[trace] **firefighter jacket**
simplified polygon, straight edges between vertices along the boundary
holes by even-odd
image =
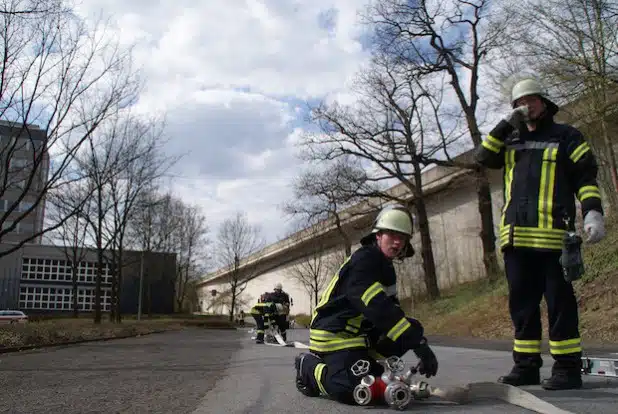
[[[284,306],[284,311],[280,314],[287,314],[289,310],[290,299],[288,294],[284,292],[266,292],[260,296],[257,304],[250,310],[252,314],[274,315],[280,313],[277,308],[276,304],[280,304]]]
[[[597,162],[588,144],[580,131],[571,126],[555,123],[551,114],[543,118],[535,131],[528,131],[525,125],[517,129],[503,120],[487,135],[475,154],[478,162],[489,168],[503,169],[504,199],[499,229],[499,241],[502,249],[509,246],[551,251],[561,250],[566,229],[573,230],[575,219],[575,196],[579,199],[583,216],[592,209],[603,213],[597,179]]]
[[[290,299],[288,294],[282,291],[278,292],[274,291],[276,292],[268,292],[267,297],[268,301],[275,303],[283,304],[285,306],[289,306],[290,304]]]
[[[326,287],[314,312],[310,328],[310,350],[318,355],[343,350],[369,348],[373,346],[371,338],[381,334],[395,348],[408,350],[417,346],[423,337],[423,326],[413,319],[408,319],[400,307],[396,295],[396,275],[392,264],[375,245],[367,245],[360,248],[345,261]]]

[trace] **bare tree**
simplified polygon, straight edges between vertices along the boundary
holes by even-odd
[[[55,13],[61,13],[69,11],[62,0],[23,0],[19,1],[9,0],[3,0],[0,4],[0,15],[19,15],[23,16],[30,15],[48,14]]]
[[[462,116],[465,123],[465,132],[469,135],[474,146],[481,145],[482,138],[478,116],[479,86],[481,65],[488,52],[502,45],[504,32],[509,21],[494,22],[490,18],[490,2],[486,0],[450,0],[446,2],[438,2],[394,0],[380,0],[369,6],[364,20],[375,29],[374,45],[377,50],[406,65],[415,77],[424,75],[438,77],[445,74],[449,80],[441,84],[449,90],[458,104],[457,113],[453,107],[454,116]],[[493,219],[490,184],[484,169],[471,163],[458,163],[447,153],[439,153],[440,157],[425,157],[425,162],[471,169],[476,176],[478,204],[481,221],[481,237],[483,249],[483,261],[488,277],[496,277],[499,273],[495,244],[496,239]]]
[[[0,198],[8,201],[4,212],[0,214],[0,240],[4,240],[23,222],[38,214],[38,208],[50,193],[62,194],[65,187],[80,179],[74,167],[75,156],[93,132],[120,107],[134,102],[139,86],[138,79],[131,68],[131,51],[120,49],[109,37],[101,24],[92,30],[70,10],[62,7],[48,10],[46,5],[63,4],[59,2],[5,0],[0,6],[6,13],[0,13],[0,46],[3,59],[0,70],[0,111],[2,140],[0,144]],[[63,225],[64,220],[55,220],[51,225],[35,226],[32,234],[25,234],[13,243],[3,245],[0,256],[4,256],[18,250],[25,244]],[[17,13],[21,10],[36,10],[36,13]],[[78,212],[67,212],[66,220]]]
[[[79,284],[79,265],[86,258],[87,222],[85,218],[90,215],[89,204],[84,201],[92,195],[92,190],[86,187],[84,181],[78,181],[64,188],[63,194],[53,194],[47,201],[49,220],[54,221],[64,221],[63,225],[55,230],[46,234],[52,244],[57,245],[63,253],[66,261],[71,270],[72,280],[72,305],[73,317],[77,318],[79,314],[78,288]]]
[[[263,248],[264,244],[259,226],[250,224],[245,213],[241,212],[237,212],[235,217],[224,220],[220,227],[215,247],[217,260],[221,269],[227,269],[229,276],[228,281],[229,291],[229,315],[230,321],[233,321],[238,299],[246,289],[248,281],[254,276],[255,268],[251,263],[245,263],[249,257]],[[241,270],[241,264],[244,260],[243,267]]]
[[[138,318],[141,318],[142,306],[145,298],[146,308],[150,315],[151,312],[152,277],[145,271],[144,262],[145,254],[152,252],[162,252],[171,253],[179,251],[173,235],[178,232],[181,225],[181,216],[178,212],[183,205],[181,201],[174,198],[171,193],[159,194],[156,186],[151,186],[139,196],[139,206],[129,223],[129,231],[131,243],[140,253],[140,268],[138,298]],[[144,283],[146,288],[144,292]]]
[[[118,179],[111,179],[109,182],[112,205],[111,234],[111,266],[114,270],[112,279],[111,294],[111,309],[113,319],[117,322],[121,322],[120,307],[120,298],[124,263],[124,252],[129,222],[138,209],[142,208],[139,204],[141,194],[147,192],[154,183],[165,175],[176,159],[166,155],[163,146],[165,142],[162,133],[163,124],[155,120],[146,121],[135,117],[129,114],[124,121],[120,132],[120,140],[115,143],[120,147],[116,150],[124,157],[120,160]]]
[[[352,241],[343,223],[341,213],[344,209],[360,202],[368,186],[368,176],[362,167],[352,159],[344,157],[340,157],[331,162],[323,169],[310,169],[300,174],[293,182],[293,200],[284,203],[282,210],[287,214],[300,219],[302,223],[315,223],[325,220],[332,219],[343,242],[346,254],[351,255]],[[365,215],[368,211],[358,211],[355,216]]]
[[[113,183],[119,181],[127,165],[127,152],[131,154],[128,143],[123,134],[126,124],[121,114],[117,113],[113,119],[100,127],[96,134],[92,134],[88,140],[88,147],[83,149],[78,156],[80,166],[88,180],[88,186],[93,189],[93,195],[88,201],[90,210],[92,214],[84,218],[87,220],[91,238],[94,242],[97,253],[97,268],[95,278],[95,286],[94,323],[101,323],[102,290],[103,268],[109,259],[105,254],[115,241],[116,231],[112,223],[114,211],[114,198],[112,190]]]
[[[182,211],[181,222],[178,232],[180,239],[179,261],[176,279],[176,307],[179,311],[183,309],[183,305],[188,298],[192,282],[201,275],[202,265],[205,261],[207,257],[205,248],[207,243],[206,237],[208,230],[205,217],[197,206],[185,206]]]
[[[618,207],[618,163],[614,147],[618,141],[614,136],[615,132],[610,130],[610,118],[618,109],[618,3],[613,0],[550,0],[541,2],[534,0],[526,0],[515,6],[511,4],[506,5],[504,14],[510,19],[516,19],[517,24],[509,26],[508,38],[510,42],[511,61],[498,72],[498,79],[506,89],[519,77],[527,72],[539,77],[548,88],[557,102],[569,104],[579,99],[585,103],[570,105],[570,115],[588,134],[589,140],[600,162],[600,176],[610,207]]]
[[[433,125],[431,115],[435,118],[440,111],[441,95],[428,93],[407,70],[406,66],[384,54],[375,54],[372,60],[372,66],[361,73],[356,88],[360,99],[354,106],[328,105],[323,104],[314,110],[313,116],[324,135],[309,135],[303,142],[315,160],[331,160],[343,156],[351,156],[366,160],[377,166],[379,170],[375,175],[367,178],[368,183],[378,183],[394,179],[405,185],[413,196],[411,203],[416,213],[421,238],[424,278],[428,296],[435,298],[440,297],[422,180],[423,161],[460,138],[443,127],[439,134],[432,134],[429,125]],[[407,205],[407,199],[388,192],[383,188],[365,187],[357,189],[357,195],[394,200]]]
[[[349,247],[345,244],[343,250],[338,246],[334,249],[326,243],[318,236],[324,226],[323,222],[319,222],[308,226],[309,231],[297,233],[297,240],[299,243],[310,242],[311,251],[289,269],[289,276],[299,284],[309,294],[312,312],[318,303],[320,293],[334,272],[351,253],[348,252]]]

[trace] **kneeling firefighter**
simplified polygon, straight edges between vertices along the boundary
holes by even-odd
[[[410,242],[413,230],[412,217],[402,205],[385,207],[377,216],[372,232],[361,240],[361,247],[346,259],[337,273],[328,284],[314,312],[310,328],[310,352],[300,354],[295,358],[296,386],[301,393],[311,397],[326,396],[346,404],[354,404],[353,391],[365,374],[374,375],[379,382],[384,369],[376,360],[391,356],[401,356],[411,349],[420,358],[419,373],[429,377],[437,374],[438,363],[424,336],[424,329],[420,322],[405,315],[396,297],[396,275],[392,261],[412,256],[414,252]],[[369,372],[358,372],[357,367],[369,367]]]

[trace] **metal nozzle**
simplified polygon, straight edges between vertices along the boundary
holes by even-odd
[[[393,408],[400,410],[404,409],[408,406],[412,399],[412,394],[410,389],[408,385],[399,381],[395,381],[388,384],[384,392],[384,398],[387,404]]]
[[[413,396],[416,400],[425,399],[431,397],[431,391],[428,383],[423,381],[419,381],[410,384],[410,389]]]
[[[354,400],[357,404],[363,406],[367,405],[371,402],[372,398],[372,392],[369,386],[362,382],[354,388],[353,395]]]

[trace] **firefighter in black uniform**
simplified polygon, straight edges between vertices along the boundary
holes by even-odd
[[[256,344],[263,344],[264,342],[265,329],[270,326],[271,313],[275,311],[273,303],[269,301],[270,292],[266,292],[261,295],[256,304],[251,308],[250,312],[256,323]]]
[[[269,297],[271,302],[275,303],[275,311],[272,316],[274,321],[279,328],[282,338],[287,341],[287,330],[289,327],[288,317],[290,309],[290,299],[289,294],[283,291],[281,283],[276,283],[274,290]]]
[[[601,240],[605,233],[601,198],[597,182],[597,163],[588,143],[578,129],[553,121],[559,107],[548,99],[538,81],[531,78],[516,83],[512,90],[511,101],[513,109],[484,139],[476,154],[477,161],[486,167],[504,170],[504,203],[499,230],[499,241],[503,255],[509,290],[509,308],[515,331],[513,354],[514,365],[510,373],[500,378],[500,382],[517,386],[540,384],[542,333],[540,311],[540,302],[544,294],[548,312],[550,352],[554,360],[551,377],[542,381],[543,388],[551,390],[580,388],[582,384],[581,373],[582,348],[578,324],[578,307],[571,281],[581,276],[581,258],[579,248],[569,250],[565,249],[565,241],[575,234],[575,196],[580,202],[587,242],[594,243]]]
[[[411,256],[415,253],[409,241],[413,230],[411,214],[401,206],[392,206],[382,210],[375,220],[373,232],[361,240],[361,247],[347,258],[325,289],[314,312],[310,328],[310,352],[302,353],[295,358],[296,386],[300,392],[310,397],[325,396],[347,404],[354,404],[353,391],[363,377],[352,368],[369,364],[371,373],[378,380],[384,369],[375,359],[392,356],[401,356],[412,348],[420,360],[419,372],[429,377],[437,374],[438,363],[424,336],[424,329],[419,321],[406,317],[396,297],[396,276],[392,260]]]
[[[251,313],[256,322],[256,343],[263,344],[264,340],[265,329],[271,326],[270,323],[275,323],[279,328],[283,339],[287,341],[287,330],[289,327],[289,323],[287,319],[290,307],[290,299],[288,294],[282,290],[282,284],[277,283],[273,292],[266,292],[260,296],[257,304],[251,309]]]

